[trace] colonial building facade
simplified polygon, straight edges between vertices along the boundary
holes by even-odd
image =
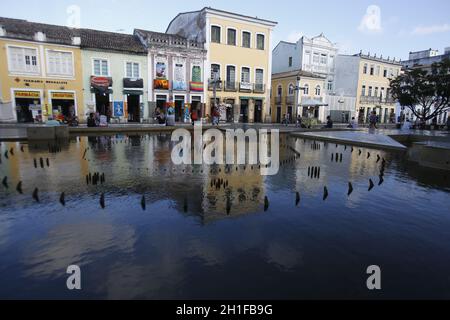
[[[273,51],[273,56],[272,73],[278,73],[299,70],[314,73],[326,78],[324,90],[328,93],[333,93],[334,89],[335,63],[338,50],[337,44],[332,43],[323,33],[315,37],[309,38],[304,36],[295,43],[291,43],[283,41],[278,44]]]
[[[206,107],[205,114],[211,115],[211,107],[215,105],[219,106],[222,121],[235,122],[270,122],[271,56],[270,44],[273,29],[277,23],[271,21],[210,8],[205,8],[199,11],[181,13],[172,20],[167,29],[166,33],[179,35],[192,41],[203,43],[206,51],[206,63],[203,75]]]
[[[206,54],[203,44],[180,36],[143,30],[135,30],[134,34],[145,47],[148,52],[148,77],[149,81],[148,94],[148,99],[150,107],[150,114],[153,114],[156,107],[163,113],[169,105],[175,109],[175,122],[188,122],[192,110],[198,114],[198,120],[205,115],[204,104],[205,100],[204,93],[204,73]]]
[[[323,122],[326,117],[326,106],[323,101],[325,96],[324,86],[326,78],[322,76],[299,70],[294,71],[272,74],[272,89],[273,87],[271,106],[272,104],[271,121],[275,123],[281,123],[284,119],[286,114],[291,121],[295,121],[296,115],[301,115],[304,120],[309,119],[316,119]]]
[[[396,120],[396,103],[393,99],[390,92],[390,80],[399,75],[401,71],[401,65],[399,61],[392,59],[367,55],[360,53],[353,55],[338,55],[336,62],[336,90],[343,95],[356,98],[356,110],[357,118],[360,123],[367,123],[371,112],[376,111],[380,123],[394,123]]]
[[[83,67],[83,87],[85,106],[84,115],[94,112],[107,116],[110,120],[118,122],[128,122],[139,123],[149,118],[150,113],[147,101],[148,83],[147,72],[148,68],[147,59],[147,50],[136,37],[132,35],[85,29],[79,30],[81,38],[81,51]]]
[[[80,37],[71,29],[63,27],[30,22],[16,19],[0,18],[0,122],[41,122],[62,114],[66,116],[79,115],[83,113],[84,98],[82,94],[82,69],[80,43]]]

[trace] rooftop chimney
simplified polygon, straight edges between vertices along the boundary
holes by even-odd
[[[4,27],[2,26],[0,26],[0,36],[5,36],[6,35],[6,31]]]
[[[72,44],[76,46],[77,46],[81,45],[81,37],[72,37]]]
[[[46,36],[45,33],[41,32],[36,32],[35,35],[34,39],[35,39],[36,41],[43,42],[46,40]]]

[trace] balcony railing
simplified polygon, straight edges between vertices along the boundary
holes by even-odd
[[[254,93],[265,93],[266,89],[265,88],[265,84],[261,84],[258,83],[254,84]]]
[[[280,105],[281,105],[282,99],[282,97],[280,96],[276,96],[275,99],[275,104]]]
[[[394,104],[395,102],[395,100],[391,97],[383,97],[365,96],[361,96],[360,98],[360,102],[364,104]]]
[[[225,82],[224,91],[231,92],[236,92],[238,88],[238,83],[236,82],[231,82],[227,81]]]
[[[221,81],[215,81],[216,85],[216,91],[222,91],[223,89],[223,82]],[[214,81],[212,79],[208,79],[208,89],[209,91],[213,91],[214,89]]]
[[[240,82],[239,85],[239,91],[242,92],[252,92],[253,88],[253,84],[248,82]]]
[[[295,98],[295,96],[293,95],[289,95],[285,97],[285,100],[286,104],[290,105],[294,104]]]

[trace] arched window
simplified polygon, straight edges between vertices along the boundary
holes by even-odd
[[[315,94],[316,96],[320,96],[321,94],[321,89],[320,85],[317,85],[315,90]]]
[[[282,86],[280,85],[278,85],[277,94],[278,92],[278,97],[281,97],[282,95]]]
[[[309,85],[307,84],[305,84],[304,89],[304,94],[307,95],[309,94]]]
[[[294,86],[293,84],[289,84],[288,93],[289,97],[290,96],[294,95]]]

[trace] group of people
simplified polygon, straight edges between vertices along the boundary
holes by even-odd
[[[90,127],[106,127],[108,124],[107,116],[103,115],[100,115],[99,112],[94,113],[92,112],[91,112],[88,117],[87,122],[87,126]]]

